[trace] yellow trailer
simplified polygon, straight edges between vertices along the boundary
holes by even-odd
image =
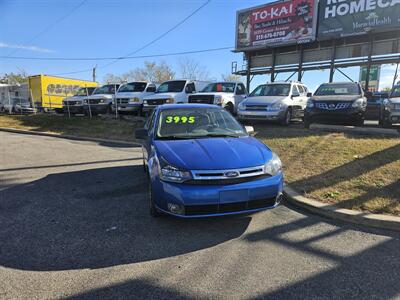
[[[35,75],[28,78],[30,94],[34,103],[36,108],[39,108],[47,110],[56,109],[62,109],[62,101],[65,97],[72,96],[76,93],[79,88],[84,87],[97,87],[98,84],[96,82],[74,79],[59,77],[55,76],[41,75]]]

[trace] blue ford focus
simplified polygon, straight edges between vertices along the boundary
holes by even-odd
[[[151,215],[167,214],[187,218],[217,216],[253,212],[276,207],[282,198],[283,176],[280,158],[265,145],[250,135],[254,130],[250,127],[243,128],[230,113],[218,106],[199,104],[160,105],[152,113],[145,124],[144,128],[136,130],[135,135],[137,139],[142,141],[144,167],[149,179],[148,196]]]

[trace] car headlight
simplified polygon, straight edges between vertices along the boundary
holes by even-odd
[[[282,169],[282,165],[281,161],[277,155],[273,152],[272,155],[272,159],[265,164],[264,167],[264,173],[274,176],[278,174]]]
[[[83,103],[86,104],[88,103],[88,100],[84,100]]]
[[[140,99],[138,97],[134,97],[134,98],[129,99],[129,102],[136,103],[140,102]]]
[[[389,100],[388,100],[386,105],[387,105],[389,109],[395,109],[395,104]]]
[[[181,183],[183,182],[191,179],[191,176],[190,172],[180,170],[170,165],[165,165],[167,166],[162,167],[160,171],[160,179],[164,181],[170,182]]]
[[[244,102],[240,102],[238,106],[238,109],[241,110],[246,110],[246,104]]]
[[[167,101],[164,103],[172,104],[170,103],[174,103],[174,99],[173,98],[169,98],[165,100]]]
[[[218,95],[215,95],[214,98],[214,104],[218,105],[222,104],[222,96]]]
[[[352,107],[355,108],[359,108],[364,106],[365,104],[365,100],[361,98],[356,100],[352,103]]]
[[[100,98],[99,103],[104,103],[108,100],[104,99],[101,99]],[[114,101],[113,102],[114,104]]]
[[[283,109],[284,107],[283,103],[279,102],[278,102],[276,103],[275,103],[270,106],[269,105],[269,110],[274,111],[279,111]]]
[[[314,101],[310,99],[310,100],[307,101],[306,107],[309,108],[313,108],[315,106]]]

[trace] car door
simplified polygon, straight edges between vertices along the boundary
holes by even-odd
[[[304,110],[306,106],[308,98],[307,97],[307,92],[308,92],[306,88],[302,85],[297,85],[299,92],[300,96],[298,98],[298,103],[302,110]]]
[[[148,130],[148,136],[144,140],[142,145],[143,157],[144,161],[147,163],[148,160],[151,155],[152,148],[151,139],[152,138],[150,138],[153,132],[154,125],[156,113],[156,110],[153,110],[151,114],[147,120],[144,126],[144,128]]]
[[[240,83],[236,85],[235,93],[234,97],[235,101],[235,103],[236,109],[240,102],[241,102],[247,97],[246,90],[243,84]]]

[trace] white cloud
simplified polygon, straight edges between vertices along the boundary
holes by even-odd
[[[38,46],[33,46],[15,45],[9,44],[1,42],[0,43],[0,48],[18,49],[22,50],[26,50],[30,51],[46,53],[51,53],[55,51],[49,49],[37,47]]]

